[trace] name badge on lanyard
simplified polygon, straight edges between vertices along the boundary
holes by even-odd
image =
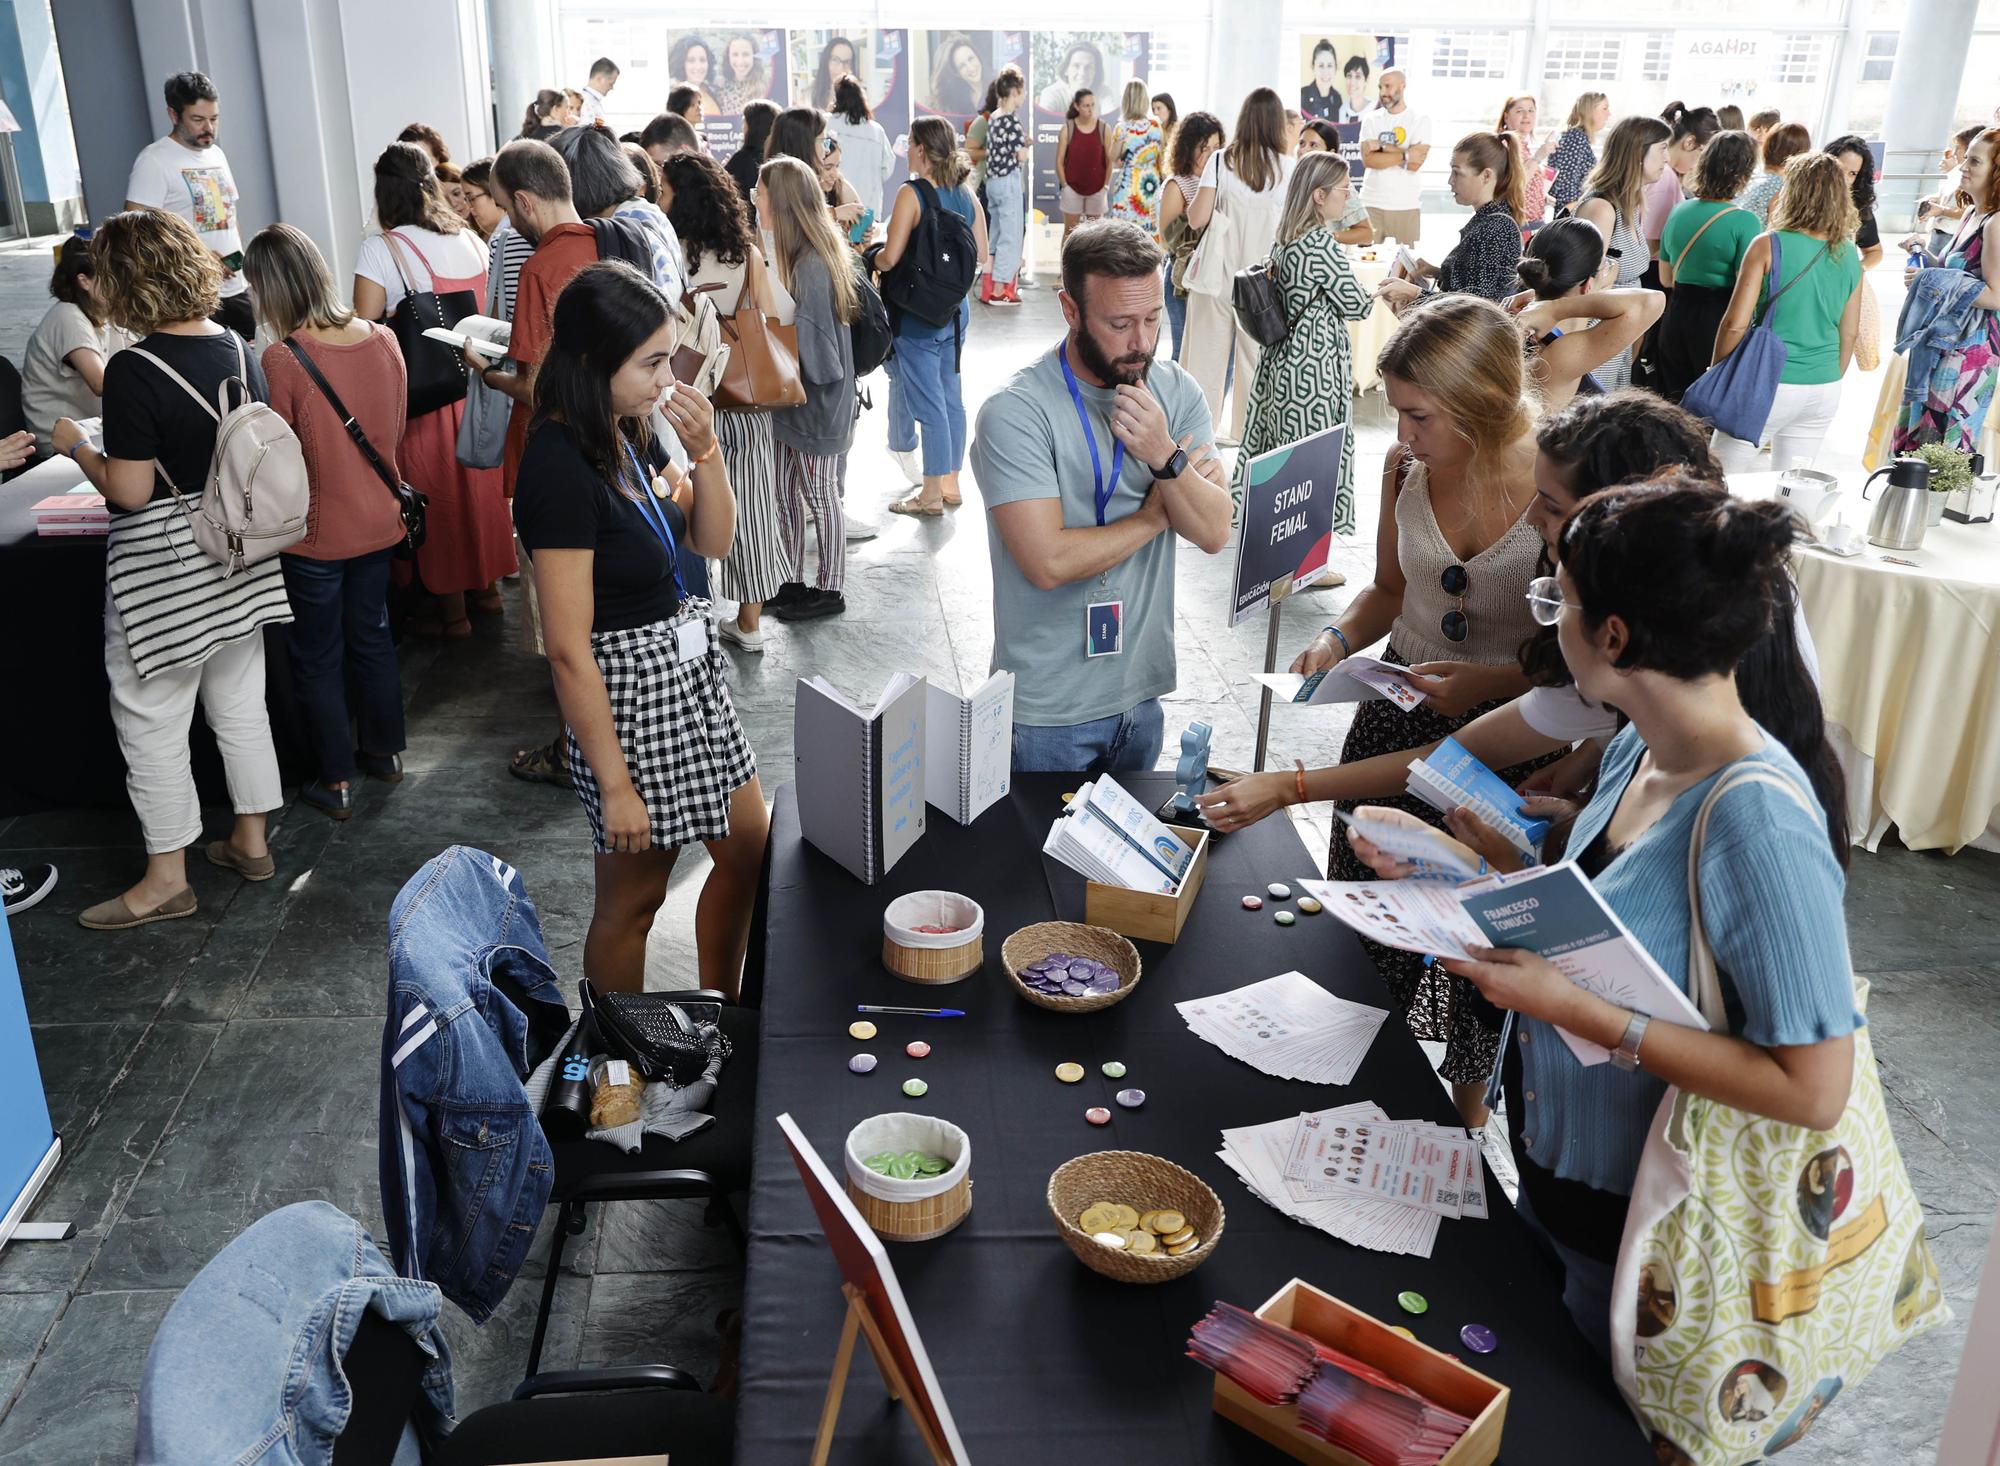
[[[639,480],[641,513],[666,551],[678,599],[684,608],[689,598],[679,566],[677,542],[670,523],[654,489],[654,476],[650,474],[628,442],[627,451]],[[676,628],[676,662],[685,664],[709,651],[709,634],[705,618],[681,622]]]
[[[1105,476],[1099,450],[1078,381],[1068,361],[1066,342],[1058,346],[1059,361],[1091,457],[1095,519],[1098,528],[1106,525],[1106,511],[1122,475],[1126,450],[1123,442],[1115,439],[1109,481]],[[1123,600],[1109,589],[1108,571],[1099,576],[1097,590],[1100,598],[1087,602],[1084,653],[1087,659],[1121,654],[1123,649]]]

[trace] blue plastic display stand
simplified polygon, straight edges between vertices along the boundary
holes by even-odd
[[[22,1221],[60,1160],[61,1140],[54,1132],[43,1088],[10,932],[4,913],[0,913],[0,1248],[15,1240],[54,1239],[71,1234],[71,1224],[26,1224]]]

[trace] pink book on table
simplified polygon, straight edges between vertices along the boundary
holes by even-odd
[[[102,495],[95,493],[68,493],[48,496],[33,505],[33,513],[39,525],[57,523],[105,524],[108,520],[108,510]]]

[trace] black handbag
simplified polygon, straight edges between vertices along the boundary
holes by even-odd
[[[1267,349],[1280,345],[1291,333],[1297,322],[1318,300],[1323,288],[1302,308],[1298,318],[1287,319],[1274,261],[1267,259],[1237,272],[1233,278],[1232,304],[1238,323],[1251,338]]]
[[[404,535],[396,547],[396,558],[410,560],[426,539],[428,497],[391,474],[355,419],[310,357],[293,338],[287,337],[284,342],[331,405],[362,454],[396,499]]]
[[[679,1001],[664,993],[599,993],[586,978],[578,984],[586,1024],[593,1024],[606,1052],[630,1062],[649,1082],[663,1082],[678,1090],[702,1078],[712,1058],[727,1058],[733,1048],[719,1026],[721,1004],[710,1001]]]
[[[388,322],[402,352],[406,374],[407,416],[414,419],[466,398],[469,381],[462,354],[450,344],[423,335],[428,328],[453,329],[462,319],[478,313],[479,299],[471,290],[452,291],[418,290],[403,266],[398,247],[411,247],[393,231],[383,233],[404,290]]]

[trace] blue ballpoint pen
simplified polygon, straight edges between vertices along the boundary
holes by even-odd
[[[964,1010],[949,1008],[932,1009],[886,1005],[856,1004],[856,1011],[863,1013],[942,1018],[952,1018],[965,1016]]]

